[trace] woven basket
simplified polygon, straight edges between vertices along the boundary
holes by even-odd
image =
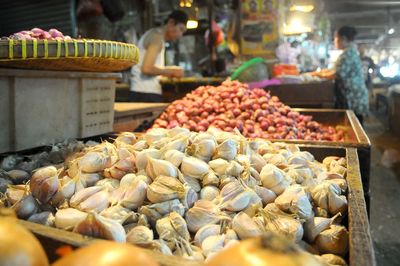
[[[77,71],[86,71],[101,72],[120,71],[126,69],[137,63],[139,54],[138,48],[131,44],[117,42],[96,40],[79,40],[59,41],[37,40],[0,40],[0,67],[46,70]]]

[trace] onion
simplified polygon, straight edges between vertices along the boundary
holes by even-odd
[[[37,239],[25,228],[18,224],[17,220],[13,218],[0,218],[0,265],[15,266],[27,265],[32,266],[44,266],[49,265],[45,252]]]
[[[139,266],[143,265],[150,266],[160,265],[152,259],[143,249],[134,246],[130,244],[122,244],[109,241],[103,241],[99,240],[88,246],[81,248],[76,251],[69,254],[56,261],[52,266]]]
[[[274,234],[269,233],[260,237],[244,240],[223,250],[211,258],[205,266],[223,266],[227,265],[232,266],[281,266],[320,266],[324,265],[312,255],[306,252],[302,251],[296,246],[285,239]]]

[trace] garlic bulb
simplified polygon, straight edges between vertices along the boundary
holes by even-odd
[[[345,260],[339,256],[332,254],[323,254],[319,257],[323,260],[322,261],[330,265],[343,266],[347,266],[347,264]]]
[[[340,214],[338,214],[331,218],[317,217],[313,217],[307,220],[304,224],[304,234],[306,239],[311,243],[313,243],[316,237],[323,231],[330,227],[335,220]]]
[[[145,226],[140,225],[133,228],[133,229],[129,231],[126,238],[126,242],[129,243],[136,245],[145,245],[149,244],[153,241],[154,237],[153,231],[147,227]]]
[[[153,183],[148,186],[147,191],[147,198],[153,203],[157,203],[170,200],[184,197],[185,193],[185,189],[182,183],[174,177],[160,175],[155,179]]]
[[[36,170],[33,174],[29,184],[32,195],[42,203],[44,204],[48,202],[55,195],[58,190],[60,185],[58,177],[58,173],[57,169],[53,166],[48,166]]]
[[[258,171],[256,172],[261,172],[262,168],[266,165],[266,161],[264,159],[261,155],[257,153],[253,153],[250,158],[251,160],[251,165]]]
[[[236,157],[237,153],[237,143],[235,140],[231,139],[226,139],[226,140],[221,143],[221,144],[217,146],[216,157],[216,158],[220,158],[224,159],[228,161],[232,160]]]
[[[158,159],[162,158],[161,157],[161,153],[159,150],[150,148],[151,149],[146,149],[135,154],[136,158],[135,164],[136,162],[136,168],[139,170],[145,169],[147,165],[149,158]]]
[[[99,186],[92,186],[94,187],[89,187],[81,190],[76,193],[75,194],[75,195],[71,197],[70,201],[70,205],[73,207],[77,207],[80,203],[84,201],[93,195],[103,190],[103,188]]]
[[[128,186],[132,184],[135,180],[136,178],[137,180],[137,176],[134,173],[130,173],[125,175],[121,178],[119,185],[120,185],[120,187]]]
[[[196,246],[201,247],[203,242],[207,237],[212,236],[219,235],[221,232],[221,226],[216,224],[211,224],[213,225],[206,225],[200,228],[196,233],[194,237],[194,242]]]
[[[122,224],[133,222],[137,222],[139,216],[132,211],[119,205],[109,207],[101,212],[100,213],[101,216],[112,219]]]
[[[255,185],[254,190],[261,199],[263,204],[263,205],[267,205],[269,203],[274,202],[277,196],[276,195],[274,192],[266,188],[260,186],[256,186]]]
[[[261,173],[260,171],[260,176],[263,187],[267,188],[273,191],[276,195],[280,195],[290,184],[289,180],[286,179],[285,174],[284,172],[274,165],[272,164],[266,164],[262,169]]]
[[[52,227],[56,226],[55,225],[55,218],[53,214],[49,211],[45,211],[43,212],[38,213],[31,215],[28,219],[28,221],[31,222],[40,224]]]
[[[200,194],[200,199],[205,200],[211,201],[215,199],[216,199],[220,192],[220,191],[217,187],[213,186],[205,186],[201,189]]]
[[[68,208],[66,209],[61,209],[56,212],[55,217],[55,224],[56,228],[67,230],[72,230],[75,226],[76,225],[86,219],[86,218],[88,214],[86,213],[73,208]]]
[[[295,219],[288,215],[282,215],[268,211],[263,211],[259,212],[265,220],[265,230],[269,231],[283,235],[288,239],[295,242],[299,242],[303,237],[304,231],[301,222]]]
[[[313,211],[312,206],[305,191],[301,186],[296,184],[291,186],[284,191],[281,195],[276,198],[275,203],[280,209],[286,212],[299,215],[300,218],[307,219],[311,218],[313,215]]]
[[[285,168],[288,163],[288,162],[284,156],[280,154],[267,154],[263,155],[263,157],[264,161],[268,164],[272,164],[280,168]]]
[[[172,212],[175,212],[182,216],[183,216],[185,212],[185,208],[184,207],[178,199],[173,199],[175,200],[171,200],[155,204],[142,206],[139,210],[139,213],[146,215],[148,218],[151,224],[154,225],[156,221],[168,214]]]
[[[344,226],[335,225],[331,225],[330,228],[323,231],[316,237],[315,243],[319,250],[323,253],[330,253],[341,256],[345,256],[348,251],[349,234]]]
[[[178,171],[176,167],[171,163],[168,161],[150,158],[149,157],[146,167],[146,172],[149,177],[153,180],[154,180],[159,176],[167,176],[175,178],[178,176]]]
[[[200,139],[196,138],[193,143],[189,148],[188,153],[195,157],[207,162],[211,159],[216,150],[216,146],[217,144],[213,137],[208,135],[204,138]]]
[[[188,176],[185,176],[179,173],[178,174],[179,180],[184,184],[186,184],[192,188],[195,192],[199,192],[201,189],[201,187],[200,180],[196,178]]]
[[[189,136],[191,132],[190,131],[189,129],[185,128],[183,128],[178,126],[173,128],[169,130],[168,129],[167,135],[172,138],[178,136],[178,135],[183,136]]]
[[[16,212],[18,218],[26,219],[39,211],[39,205],[35,199],[32,195],[33,194],[30,194],[23,197],[18,201],[10,207]]]
[[[167,150],[164,154],[163,159],[170,162],[176,167],[180,167],[180,166],[185,155],[184,153],[177,150]]]
[[[220,219],[220,211],[216,205],[209,201],[199,200],[194,205],[194,206],[187,211],[185,216],[189,231],[193,233],[197,232],[202,226],[209,224],[213,224],[217,223]]]
[[[106,178],[102,179],[97,182],[96,181],[95,187],[99,187],[104,189],[110,192],[114,191],[116,189],[120,186],[120,181],[116,179],[109,178]]]
[[[74,227],[73,232],[97,238],[103,238],[101,239],[111,240],[122,243],[126,242],[126,236],[125,231],[121,224],[114,220],[103,217],[95,213],[89,213],[85,220],[84,220],[79,223]]]
[[[231,176],[238,177],[241,175],[245,168],[242,165],[235,161],[231,161],[226,169],[226,174]]]
[[[188,176],[200,179],[209,172],[209,165],[203,161],[194,157],[184,157],[182,161],[181,168],[182,174]]]
[[[96,193],[92,195],[80,203],[75,207],[83,211],[88,212],[92,211],[97,213],[102,211],[108,207],[109,205],[109,194],[107,191],[103,190]]]
[[[178,214],[173,212],[167,216],[161,219],[156,222],[156,230],[161,239],[165,240],[170,248],[173,248],[175,245],[174,240],[180,237],[186,240],[190,240],[190,234],[189,234],[185,220]]]
[[[131,185],[121,186],[120,188],[113,192],[113,194],[117,193],[121,190],[122,195],[118,201],[113,203],[117,203],[122,206],[131,210],[135,210],[141,206],[142,206],[144,201],[146,197],[147,189],[147,185],[144,181],[137,179],[133,181]]]
[[[209,165],[214,172],[218,175],[221,176],[226,174],[227,168],[229,166],[229,162],[223,159],[219,158],[220,159],[216,159],[209,162]]]
[[[167,137],[167,133],[165,129],[159,128],[153,128],[146,132],[145,136],[144,134],[144,139],[147,143],[148,145],[152,145],[153,143],[153,142],[161,140],[163,138]]]
[[[127,144],[132,145],[134,144],[136,140],[136,136],[131,132],[120,132],[115,140],[116,143],[121,142]]]
[[[242,212],[241,212],[236,215],[235,216],[232,221],[232,228],[236,233],[239,237],[242,240],[247,238],[254,237],[262,235],[263,231],[246,213]]]
[[[78,160],[78,165],[80,169],[84,172],[89,173],[93,173],[102,171],[106,168],[111,167],[112,163],[113,165],[111,156],[101,152],[96,152],[92,151],[87,153],[80,158]]]
[[[150,147],[149,146],[145,140],[141,140],[137,141],[134,145],[133,143],[132,148],[134,151],[141,151],[146,149]]]
[[[204,255],[208,256],[211,253],[215,253],[219,251],[224,247],[225,237],[224,235],[212,235],[203,240],[201,247],[203,251]]]

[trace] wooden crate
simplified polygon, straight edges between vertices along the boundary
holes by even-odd
[[[301,149],[309,151],[313,154],[317,160],[321,161],[324,157],[332,155],[341,156],[345,156],[347,160],[348,170],[346,178],[348,182],[348,213],[349,245],[349,258],[350,266],[369,266],[376,265],[366,208],[361,181],[357,149],[351,148],[312,146],[301,144]],[[19,219],[19,223],[26,227],[36,235],[44,247],[50,261],[54,261],[57,257],[55,250],[64,245],[69,245],[75,248],[89,244],[96,239],[78,234],[25,221]],[[158,262],[163,266],[174,266],[178,265],[185,266],[198,266],[203,265],[198,263],[177,257],[163,255],[152,251],[148,251],[152,256]]]
[[[317,141],[295,140],[273,140],[276,141],[280,141],[301,144],[322,146],[331,147],[349,147],[357,149],[360,165],[362,181],[368,213],[369,213],[370,199],[370,189],[369,185],[371,157],[371,143],[367,135],[353,111],[349,110],[327,109],[316,109],[294,108],[294,110],[306,115],[312,115],[314,121],[335,127],[339,126],[346,130],[345,142]]]
[[[18,70],[12,69],[0,69],[0,152],[17,151],[44,145],[53,144],[69,138],[82,138],[111,132],[113,123],[113,108],[115,93],[115,80],[122,75],[118,73],[102,73],[80,72],[51,71]]]
[[[115,132],[129,131],[133,131],[137,129],[137,127],[144,123],[150,123],[160,115],[169,104],[163,103],[124,103],[114,103],[114,124],[113,128]]]
[[[389,102],[389,126],[391,131],[395,134],[400,135],[400,124],[397,122],[400,121],[400,93],[398,92],[392,92],[391,95]]]
[[[334,87],[334,83],[331,81],[326,81],[322,82],[315,83],[295,84],[285,84],[269,86],[264,88],[265,91],[270,91],[271,95],[276,96],[284,103],[292,107],[313,108],[333,108],[335,104]]]

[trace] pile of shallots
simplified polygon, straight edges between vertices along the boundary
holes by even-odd
[[[34,28],[30,30],[24,30],[13,34],[8,37],[3,37],[0,39],[5,40],[11,39],[16,40],[67,40],[71,40],[71,36],[63,35],[63,33],[56,29],[51,29],[48,31],[43,30],[39,28]]]
[[[206,131],[208,127],[213,126],[227,132],[231,132],[236,128],[246,137],[256,138],[260,137],[268,139],[296,139],[313,140],[344,141],[344,132],[336,129],[330,126],[325,126],[313,120],[311,116],[303,115],[280,102],[277,96],[272,96],[267,92],[262,89],[257,88],[250,90],[247,84],[240,83],[239,81],[229,81],[227,80],[217,87],[211,86],[202,86],[188,94],[182,99],[174,101],[154,123],[153,127],[172,128],[178,126],[187,128],[193,131],[201,132]]]
[[[336,157],[326,157],[322,163],[315,160],[312,154],[301,150],[295,144],[273,143],[262,139],[248,140],[237,131],[230,133],[211,128],[201,133],[192,132],[184,128],[176,127],[172,129],[155,128],[138,138],[132,133],[121,133],[113,143],[105,142],[89,147],[69,157],[63,165],[43,167],[35,170],[27,184],[9,186],[1,202],[5,206],[14,209],[19,217],[34,222],[98,238],[130,243],[168,254],[201,261],[208,259],[220,251],[240,240],[261,235],[265,232],[277,232],[324,260],[333,261],[338,265],[347,265],[343,258],[348,252],[348,230],[340,223],[347,211],[346,159]]]

